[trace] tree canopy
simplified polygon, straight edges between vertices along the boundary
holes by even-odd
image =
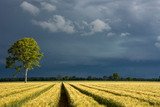
[[[39,67],[40,66],[40,62],[39,62],[41,59],[43,55],[40,51],[40,47],[39,47],[37,42],[32,38],[24,38],[22,39],[21,39],[15,42],[8,50],[8,54],[9,54],[7,58],[6,59],[6,68],[13,68],[17,70],[15,71],[27,70],[27,71],[32,69],[37,66]]]

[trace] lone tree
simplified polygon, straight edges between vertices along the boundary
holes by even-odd
[[[117,73],[113,73],[112,76],[113,80],[119,80],[120,79],[120,75]]]
[[[16,73],[21,72],[19,71],[24,71],[25,73],[25,82],[27,82],[27,75],[28,71],[32,69],[37,66],[39,67],[40,65],[39,61],[40,61],[43,56],[44,55],[40,52],[40,48],[37,43],[33,38],[25,38],[21,39],[15,42],[8,50],[8,54],[9,54],[7,58],[6,59],[6,68],[12,68],[16,69]]]

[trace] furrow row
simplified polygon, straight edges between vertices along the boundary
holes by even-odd
[[[143,105],[144,107],[148,107],[155,106],[157,105],[152,105],[148,102],[144,102],[137,99],[125,96],[122,95],[122,96],[111,93],[105,92],[107,91],[98,90],[95,88],[94,88],[83,86],[79,84],[72,84],[72,86],[80,90],[81,90],[89,95],[91,94],[92,95],[96,96],[100,99],[106,101],[110,103],[112,102],[114,105],[115,103],[119,106],[120,104],[120,106],[124,106],[128,107],[130,106],[134,106],[136,105],[138,107],[138,106],[142,106]],[[108,104],[109,106],[111,105],[109,104]]]
[[[85,89],[87,88],[81,87],[78,85],[69,84],[71,85],[71,86],[78,90],[82,93],[92,97],[95,98],[93,99],[99,102],[99,103],[107,106],[108,107],[123,107],[124,105],[120,103],[115,100],[111,99],[112,98],[103,97],[99,94],[95,93],[95,91],[89,90]]]
[[[98,102],[91,97],[87,95],[82,93],[78,90],[75,88],[74,88],[68,84],[66,82],[64,85],[65,87],[69,102],[69,105],[72,107],[104,107],[106,106],[98,103],[100,102]]]
[[[155,105],[160,106],[160,102],[159,99],[157,99],[153,97],[149,96],[135,95],[135,92],[134,94],[132,93],[133,94],[129,93],[125,92],[125,93],[122,91],[123,92],[119,91],[107,90],[107,88],[103,89],[105,88],[100,88],[98,87],[85,85],[81,84],[82,86],[94,89],[102,91],[113,94],[119,96],[123,96],[128,97],[139,100],[142,102],[146,102],[150,104],[151,105]]]

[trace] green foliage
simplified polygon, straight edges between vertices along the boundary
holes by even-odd
[[[23,69],[27,69],[30,70],[37,66],[39,67],[40,66],[39,62],[41,59],[43,55],[40,51],[40,48],[37,43],[33,38],[25,38],[21,39],[17,41],[8,49],[8,53],[9,55],[6,59],[6,68],[13,68],[17,70],[15,71],[19,71],[18,72]]]
[[[112,76],[113,80],[119,80],[120,79],[120,75],[117,73],[113,73]]]

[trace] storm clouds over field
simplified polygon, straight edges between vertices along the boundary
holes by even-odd
[[[39,44],[44,55],[41,65],[43,66],[30,72],[28,76],[45,76],[66,75],[86,76],[90,75],[95,76],[109,75],[114,72],[119,72],[122,76],[145,77],[158,77],[160,73],[160,1],[158,0],[1,0],[0,3],[0,77],[4,76],[8,77],[12,75],[12,70],[6,70],[4,64],[5,58],[7,54],[7,50],[12,43],[18,39],[25,37],[32,37],[36,39]]]

